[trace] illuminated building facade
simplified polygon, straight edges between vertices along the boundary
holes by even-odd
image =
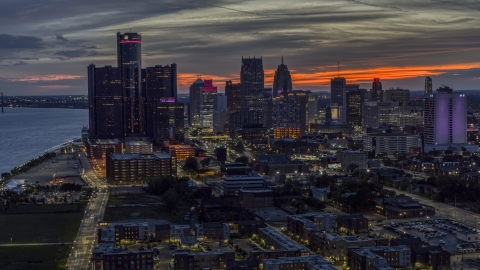
[[[435,148],[435,145],[467,144],[467,97],[465,93],[440,92],[433,94],[425,94],[424,103],[425,108],[424,113],[424,128],[425,126],[424,137],[425,145],[431,145]]]
[[[190,100],[189,107],[189,126],[199,128],[201,125],[201,105],[202,93],[202,89],[204,86],[204,81],[200,78],[199,78],[190,86],[189,91],[189,96]]]
[[[185,130],[184,123],[184,103],[173,102],[167,98],[163,98],[159,100],[162,102],[157,102],[154,104],[152,125],[152,137],[153,141],[156,146],[162,146],[166,140],[172,143],[184,143],[184,134]]]
[[[172,176],[176,177],[176,158],[166,153],[157,153],[153,154],[116,154],[107,156],[106,165],[106,176],[108,183],[116,185],[123,185],[137,183],[143,183],[149,180],[165,176]]]
[[[183,161],[190,157],[195,157],[195,148],[189,145],[168,145],[169,153],[171,156],[175,156],[177,161]]]
[[[141,36],[137,33],[117,33],[117,55],[118,67],[120,71],[122,83],[123,105],[123,114],[124,136],[140,136],[145,135],[144,110],[144,105],[142,89],[141,54]]]
[[[201,94],[200,99],[200,127],[205,130],[213,132],[213,116],[217,101],[217,87],[213,85],[213,80],[205,80],[204,85],[201,89],[200,94]]]

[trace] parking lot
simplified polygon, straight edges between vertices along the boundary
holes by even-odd
[[[425,245],[441,245],[448,251],[452,253],[464,253],[475,252],[476,250],[474,246],[461,240],[456,237],[456,232],[464,232],[468,231],[471,232],[476,229],[466,226],[466,225],[445,219],[440,219],[436,220],[417,221],[397,222],[390,222],[384,225],[384,230],[391,232],[398,235],[409,235],[413,237],[418,237],[423,241]]]
[[[80,177],[80,166],[77,159],[71,154],[59,154],[57,151],[57,155],[53,160],[48,160],[24,173],[15,176],[16,179],[24,179],[31,183],[36,183],[37,181],[39,185],[48,185],[56,178],[58,181],[52,184],[67,183],[72,183],[81,185],[85,185],[84,184]]]
[[[262,248],[251,240],[249,239],[234,239],[233,242],[232,248],[239,253],[245,254],[246,255],[245,258],[248,259],[249,257],[250,252],[253,250],[262,250]],[[234,249],[238,246],[238,250]]]

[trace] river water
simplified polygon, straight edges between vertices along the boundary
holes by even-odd
[[[80,109],[31,108],[4,108],[4,113],[0,113],[0,173],[8,172],[15,167],[20,165],[38,156],[43,154],[46,150],[70,140],[74,138],[80,138],[82,126],[88,124],[88,110]]]

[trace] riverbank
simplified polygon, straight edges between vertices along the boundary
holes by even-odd
[[[0,113],[0,139],[0,174],[4,172],[11,172],[11,170],[24,164],[48,152],[61,148],[63,144],[81,136],[82,127],[88,123],[88,110],[73,110],[49,108],[13,108],[11,109],[6,109],[4,113]]]

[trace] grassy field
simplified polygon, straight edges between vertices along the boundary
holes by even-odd
[[[64,213],[49,213],[27,214],[18,214],[0,215],[0,240],[0,244],[17,243],[52,242],[58,242],[60,238],[60,242],[72,242],[75,238],[82,218],[84,213],[81,210],[80,212]]]
[[[51,246],[22,246],[0,247],[0,269],[9,270],[19,269],[26,270],[54,270],[65,269],[64,267],[66,260],[66,255],[69,250],[69,245],[53,245]]]
[[[76,212],[80,211],[84,208],[80,204],[76,203],[77,204],[39,204],[35,205],[29,204],[25,204],[11,205],[9,210],[5,210],[5,208],[0,208],[0,215],[5,214],[18,214],[41,213],[55,213]]]
[[[147,196],[143,195],[110,195],[104,217],[104,221],[110,222],[131,220],[152,219],[160,219],[167,220],[173,223],[184,223],[183,218],[189,209],[189,206],[180,201],[176,210],[170,212],[165,206],[149,205],[145,207],[138,206],[132,207],[108,207],[108,205],[137,204],[145,204],[162,202],[159,196]]]

